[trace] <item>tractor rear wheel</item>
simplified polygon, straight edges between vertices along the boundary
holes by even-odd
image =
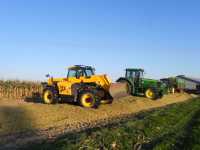
[[[97,102],[98,104],[98,100],[96,96],[93,92],[89,91],[83,91],[80,96],[79,102],[81,106],[88,108],[95,108],[98,106]]]
[[[145,96],[150,99],[154,100],[158,99],[159,95],[157,90],[153,88],[148,88],[145,92]]]
[[[48,88],[49,89],[45,89],[43,93],[43,97],[44,103],[48,104],[52,104],[57,102],[56,93],[54,89]]]

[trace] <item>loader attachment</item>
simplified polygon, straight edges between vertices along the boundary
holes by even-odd
[[[128,92],[128,85],[125,83],[112,83],[110,86],[109,92],[113,99],[120,99],[118,98],[124,97],[129,95]]]

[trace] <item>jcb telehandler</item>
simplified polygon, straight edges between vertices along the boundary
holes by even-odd
[[[126,83],[128,85],[127,88],[128,94],[135,95],[143,95],[150,99],[152,99],[154,100],[162,97],[166,90],[166,86],[160,81],[152,79],[143,78],[144,71],[143,69],[131,68],[127,68],[126,70],[125,77],[120,77],[116,82]]]
[[[114,95],[111,94],[113,93],[117,95],[117,93],[126,93],[126,85],[124,84],[120,84],[117,86],[117,92],[113,92],[111,91],[115,90],[116,85],[112,86],[113,85],[107,75],[95,75],[95,69],[90,66],[76,65],[75,66],[69,67],[67,76],[63,78],[55,78],[47,76],[49,77],[49,78],[47,83],[43,84],[44,88],[43,93],[43,99],[45,103],[50,104],[58,102],[59,100],[66,99],[66,100],[79,103],[81,106],[86,107],[93,108],[91,107],[96,107],[101,103],[111,103],[114,96]],[[121,90],[118,89],[119,85]]]

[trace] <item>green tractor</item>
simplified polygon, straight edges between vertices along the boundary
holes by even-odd
[[[164,95],[166,88],[165,84],[164,84],[161,82],[160,81],[151,79],[143,78],[144,72],[144,70],[142,69],[131,68],[127,68],[126,70],[125,77],[121,77],[115,82],[126,83],[127,85],[127,90],[128,94],[132,95],[141,96],[146,96],[147,98],[155,100],[160,98]]]

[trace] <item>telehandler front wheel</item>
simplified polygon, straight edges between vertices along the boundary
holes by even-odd
[[[89,91],[84,91],[83,93],[82,91],[79,101],[80,105],[87,108],[96,108],[98,105],[98,100],[94,93]]]
[[[43,99],[44,103],[49,104],[51,104],[56,103],[57,99],[56,101],[56,94],[54,90],[52,89],[46,89],[45,91],[44,89],[43,95]]]

